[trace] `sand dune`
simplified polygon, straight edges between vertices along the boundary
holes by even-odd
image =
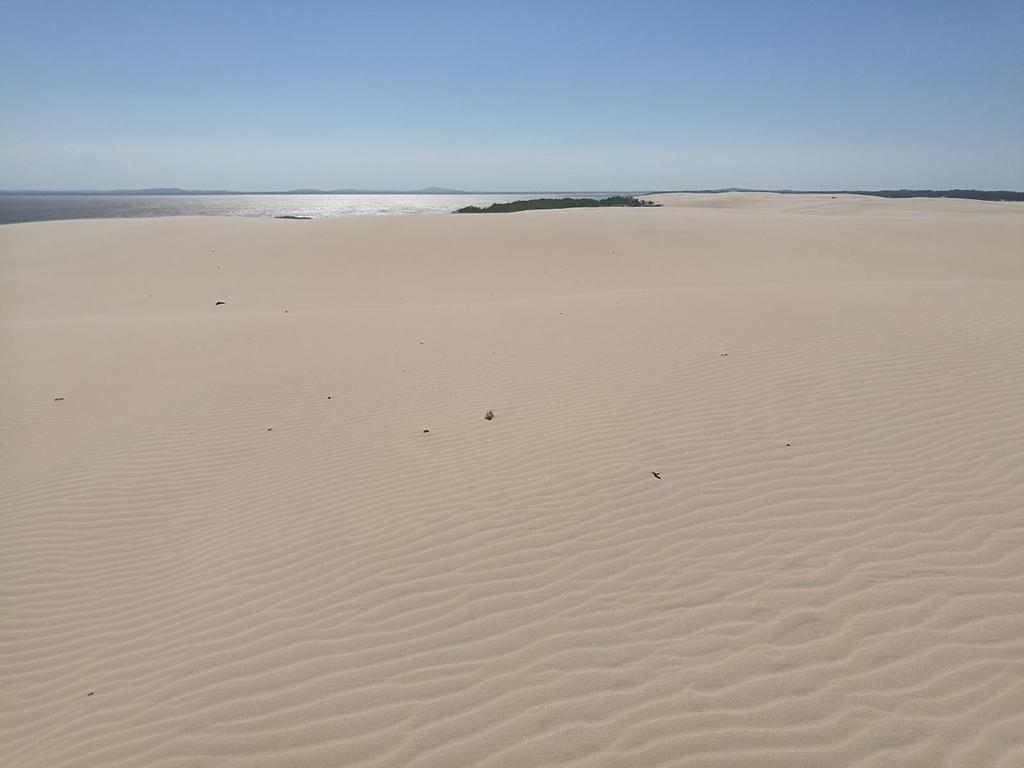
[[[669,198],[664,208],[298,221],[201,218],[37,223],[0,226],[0,761],[9,766],[948,766],[1022,766],[1024,754],[1024,205],[961,201],[724,195]]]

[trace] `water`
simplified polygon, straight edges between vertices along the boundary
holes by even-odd
[[[580,193],[512,194],[467,194],[463,195],[413,194],[195,195],[0,195],[0,224],[67,219],[160,217],[164,216],[207,215],[258,217],[307,216],[314,218],[334,218],[351,215],[370,215],[448,213],[467,205],[486,206],[493,203],[542,197],[606,197],[617,192]]]

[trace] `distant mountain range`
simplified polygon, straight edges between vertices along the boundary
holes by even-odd
[[[284,190],[185,189],[176,187],[98,190],[85,189],[73,190],[49,190],[27,189],[0,190],[0,195],[114,195],[133,196],[156,195],[168,196],[179,195],[254,195],[391,194],[455,195],[500,195],[577,194],[590,195],[645,194],[641,191],[598,190],[465,190],[433,186],[419,189],[372,189],[350,188],[325,189],[303,188]]]
[[[270,191],[210,190],[171,188],[120,189],[110,190],[0,190],[0,195],[117,195],[130,196],[161,195],[252,195],[377,194],[468,195],[509,195],[518,194],[529,195],[546,194],[609,195],[622,194],[637,195],[670,193],[683,194],[706,194],[736,192],[768,192],[782,194],[818,194],[827,195],[848,194],[895,198],[923,197],[928,198],[952,198],[997,201],[1024,201],[1024,192],[1008,190],[951,189],[945,190],[919,189],[879,190],[812,190],[731,188],[689,190],[661,190],[652,192],[572,190],[560,191],[547,190],[525,191],[472,191],[432,186],[416,190],[343,188],[326,190],[306,188]]]

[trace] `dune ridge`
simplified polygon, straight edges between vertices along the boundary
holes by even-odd
[[[1024,205],[966,201],[773,199],[716,194],[713,209],[663,196],[664,208],[298,222],[210,219],[63,222],[0,226],[0,400],[0,698],[0,763],[21,766],[526,766],[1016,766],[1024,757],[1024,328]]]

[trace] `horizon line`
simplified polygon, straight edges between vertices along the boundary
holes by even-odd
[[[458,195],[565,194],[603,194],[624,193],[642,196],[658,194],[707,194],[735,192],[790,194],[866,194],[889,193],[926,193],[930,195],[964,193],[1024,195],[1024,190],[1012,189],[984,189],[973,187],[958,187],[942,189],[906,187],[892,187],[873,189],[816,189],[728,187],[693,189],[627,190],[617,189],[596,189],[470,190],[433,186],[413,189],[385,188],[340,188],[324,189],[303,187],[277,190],[240,190],[219,188],[193,189],[178,187],[149,187],[97,189],[0,189],[0,195],[258,195],[333,195],[384,194]]]

